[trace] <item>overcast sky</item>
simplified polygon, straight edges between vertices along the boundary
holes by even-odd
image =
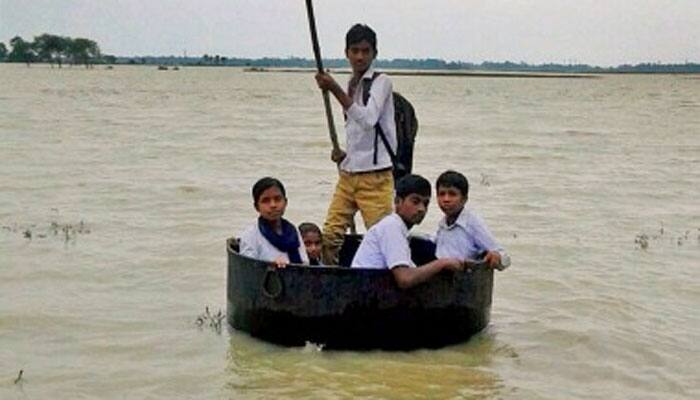
[[[628,63],[653,62],[682,63],[686,61],[700,62],[700,0],[315,0],[314,4],[323,57],[343,58],[344,34],[354,22],[366,22],[378,33],[379,58],[437,58],[475,62],[506,60],[533,63],[558,62],[577,62],[604,66]],[[96,40],[104,53],[118,55],[177,55],[200,56],[206,53],[232,57],[312,57],[304,0],[0,0],[0,41],[7,43],[17,34],[28,40],[44,32]]]

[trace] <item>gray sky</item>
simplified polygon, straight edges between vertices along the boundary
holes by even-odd
[[[323,57],[343,58],[344,34],[354,22],[366,22],[378,32],[379,58],[437,58],[477,62],[488,60],[536,63],[553,62],[578,62],[605,66],[626,63],[655,62],[681,63],[687,61],[700,63],[700,0],[315,0],[314,4]],[[44,32],[96,40],[104,53],[119,55],[182,55],[185,50],[190,57],[207,53],[233,57],[279,57],[296,56],[312,58],[304,0],[0,0],[0,41],[7,43],[17,34],[28,40]]]

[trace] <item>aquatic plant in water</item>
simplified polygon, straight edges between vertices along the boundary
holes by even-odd
[[[196,318],[195,323],[199,328],[208,327],[215,331],[217,334],[221,334],[222,326],[222,322],[225,318],[225,314],[219,309],[216,314],[211,314],[207,305],[205,308],[205,312],[201,314]]]
[[[2,225],[2,230],[6,232],[20,234],[26,239],[30,241],[34,239],[45,239],[51,237],[62,239],[65,243],[74,242],[79,235],[90,234],[91,230],[86,223],[82,220],[78,223],[62,223],[54,220],[49,223],[48,226],[42,227],[35,224],[20,224],[14,223],[11,225]]]
[[[637,248],[642,250],[646,250],[650,247],[651,243],[662,238],[667,232],[662,223],[658,233],[653,234],[641,233],[636,235],[634,241]],[[691,240],[692,240],[693,229],[687,229],[677,236],[672,234],[667,235],[670,244],[680,247]],[[697,236],[697,242],[700,246],[700,228],[696,228]]]

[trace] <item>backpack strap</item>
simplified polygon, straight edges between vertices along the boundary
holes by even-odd
[[[375,131],[374,156],[374,164],[377,164],[377,151],[378,143],[377,138],[381,138],[383,144],[384,144],[385,148],[391,159],[392,165],[396,166],[398,162],[397,156],[392,149],[381,127],[380,127],[378,123],[375,127]]]
[[[380,137],[389,155],[393,165],[397,166],[397,155],[392,149],[378,121],[375,127],[375,134],[374,147],[373,162],[376,166],[378,162],[378,140]],[[363,99],[363,105],[366,106],[370,96],[370,90],[374,79],[382,73],[380,72],[374,72],[371,78],[362,79]]]
[[[381,73],[375,71],[371,77],[369,78],[364,78],[361,80],[363,93],[362,92],[363,101],[363,105],[365,105],[366,106],[370,96],[370,90],[373,82]]]

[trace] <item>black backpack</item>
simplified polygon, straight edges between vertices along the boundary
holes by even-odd
[[[377,163],[377,154],[378,140],[380,138],[390,156],[393,166],[394,183],[404,176],[411,173],[412,167],[413,150],[418,128],[418,122],[414,108],[407,99],[397,92],[393,92],[393,98],[395,113],[395,118],[397,145],[397,151],[394,152],[378,122],[375,126],[376,135],[374,145],[374,162]],[[369,98],[370,89],[374,79],[381,73],[375,72],[370,79],[363,79],[362,83],[363,87],[363,104],[366,105]]]

